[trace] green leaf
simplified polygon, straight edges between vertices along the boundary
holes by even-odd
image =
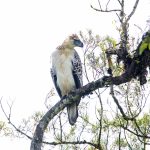
[[[148,48],[150,51],[150,37],[149,36],[147,37],[143,40],[141,45],[139,49],[139,55],[141,55],[142,54],[144,50]]]
[[[139,54],[140,56],[147,47],[148,47],[148,43],[142,42],[142,43],[139,49]]]

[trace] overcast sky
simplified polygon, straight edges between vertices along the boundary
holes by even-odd
[[[92,29],[97,34],[115,36],[115,27],[112,22],[115,18],[113,14],[99,13],[94,11],[90,8],[90,4],[97,6],[97,1],[87,0],[23,0],[0,0],[0,97],[3,97],[3,103],[6,104],[6,101],[14,101],[13,118],[14,122],[22,118],[30,115],[36,111],[45,109],[44,104],[45,97],[53,85],[52,84],[50,74],[50,56],[57,46],[71,33],[77,33],[81,30],[86,32],[86,29]],[[146,21],[150,13],[150,4],[149,0],[140,0],[140,2],[136,13],[131,21],[132,28],[134,23],[140,26],[144,29],[146,25]],[[0,147],[4,146],[5,150],[13,149],[16,150],[25,150],[29,149],[29,145],[23,148],[22,147],[24,141],[14,144],[17,141],[9,142],[5,139],[0,140]],[[129,0],[128,8],[130,9],[132,1]],[[0,118],[4,117],[0,110]],[[132,33],[135,34],[134,27]]]

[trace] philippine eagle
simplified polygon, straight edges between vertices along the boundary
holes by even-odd
[[[83,47],[83,43],[80,40],[76,34],[74,34],[70,36],[61,44],[63,45],[58,46],[54,52],[52,54],[52,64],[51,75],[56,89],[60,98],[67,95],[72,90],[80,88],[82,85],[83,87],[82,74],[82,66],[80,58],[78,54],[74,48],[77,47]],[[72,103],[74,104],[67,105],[67,110],[69,122],[72,125],[74,125],[77,119],[78,115],[78,107],[80,100],[77,100],[79,101]]]

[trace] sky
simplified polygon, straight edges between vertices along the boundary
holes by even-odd
[[[70,34],[75,33],[79,33],[79,31],[85,31],[90,28],[95,34],[99,34],[101,36],[108,35],[116,37],[115,28],[113,24],[114,19],[117,19],[114,14],[109,14],[96,12],[90,8],[90,4],[96,7],[98,4],[96,0],[53,0],[55,1],[47,0],[4,0],[0,0],[0,99],[2,96],[2,102],[5,107],[6,112],[7,110],[7,102],[13,101],[12,121],[16,123],[20,120],[29,116],[35,112],[41,110],[45,110],[44,102],[47,94],[53,86],[50,74],[50,56],[57,46],[62,43],[65,38]],[[150,12],[149,10],[150,6],[149,0],[141,1],[134,16],[131,20],[131,34],[136,35],[137,33],[134,24],[136,24],[144,29],[146,26],[146,20],[148,19]],[[13,149],[18,150],[28,150],[31,142],[27,140],[14,140],[0,137],[0,148],[5,146],[5,150]],[[129,1],[128,9],[130,8],[133,1]],[[23,142],[27,142],[26,147],[22,148]],[[4,116],[0,110],[0,118],[4,118]],[[111,5],[115,7],[115,3]]]

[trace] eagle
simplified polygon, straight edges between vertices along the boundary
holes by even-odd
[[[61,98],[68,95],[72,90],[78,89],[82,87],[83,86],[82,71],[82,64],[79,56],[77,52],[74,48],[77,47],[83,47],[83,44],[79,38],[76,34],[72,34],[66,39],[64,41],[61,45],[56,48],[56,49],[52,54],[52,64],[51,73],[52,79],[58,94],[60,97]],[[80,102],[80,98],[78,101],[71,103],[73,104],[68,104],[67,107],[68,118],[70,125],[74,125],[75,124],[78,117],[78,106]]]

